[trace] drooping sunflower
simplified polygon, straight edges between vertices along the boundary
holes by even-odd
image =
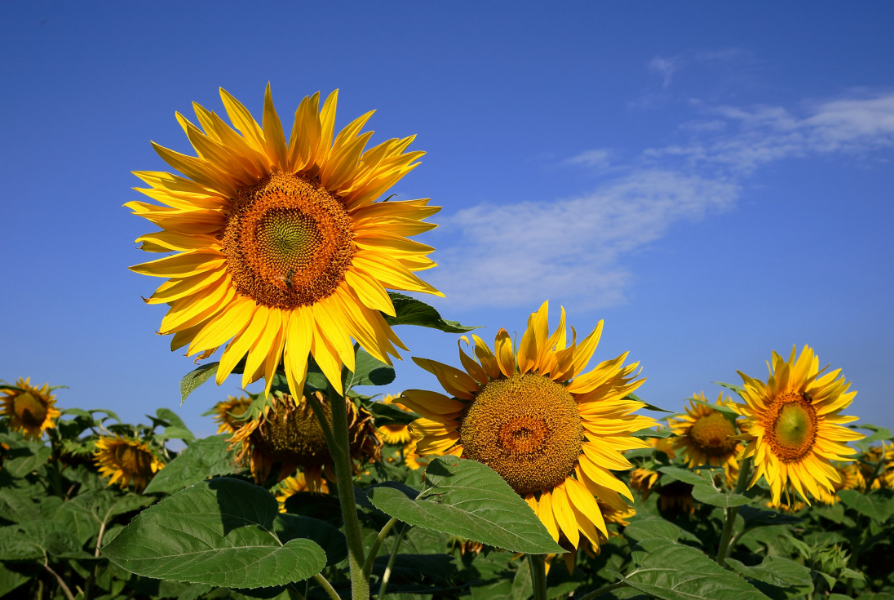
[[[830,461],[848,461],[856,452],[845,443],[861,439],[864,435],[842,426],[859,418],[838,414],[853,401],[856,392],[848,392],[849,385],[837,370],[823,375],[818,359],[810,346],[805,346],[799,356],[794,347],[788,362],[774,351],[767,384],[739,372],[745,384],[742,393],[745,404],[734,403],[731,407],[746,420],[740,427],[744,433],[738,437],[748,443],[741,457],[754,457],[755,470],[750,485],[754,485],[762,475],[771,487],[772,503],[779,506],[782,493],[789,485],[808,503],[808,495],[818,499],[821,495],[820,488],[830,494],[834,493],[834,486],[842,477]]]
[[[242,444],[236,462],[248,465],[256,481],[261,482],[267,479],[274,465],[280,465],[277,479],[281,481],[298,469],[302,471],[308,491],[320,491],[324,485],[323,474],[333,482],[336,476],[331,466],[332,460],[321,426],[305,397],[296,403],[291,396],[285,395],[281,401],[272,395],[262,414],[257,419],[249,419],[236,431],[231,439],[231,444]],[[372,420],[372,415],[362,408],[357,408],[351,400],[341,400],[346,402],[348,419],[351,456],[359,463],[373,462],[379,459],[381,443],[376,433]],[[317,391],[317,397],[331,423],[331,407],[328,399]]]
[[[581,342],[567,340],[564,308],[558,328],[550,335],[548,329],[548,302],[530,317],[517,351],[513,350],[511,338],[504,328],[496,336],[494,353],[479,337],[474,335],[476,362],[459,349],[463,371],[431,360],[414,358],[414,362],[435,375],[449,395],[424,390],[407,390],[400,401],[423,416],[411,426],[422,437],[416,448],[418,454],[452,454],[487,464],[503,477],[516,492],[525,498],[555,539],[569,548],[577,547],[581,534],[597,545],[608,536],[603,513],[596,499],[622,513],[630,508],[621,496],[634,500],[628,488],[611,471],[633,468],[621,452],[631,449],[648,447],[649,443],[630,434],[657,424],[652,418],[631,414],[645,404],[624,398],[645,381],[633,379],[637,364],[622,366],[627,353],[582,373],[597,345],[602,329],[602,322]]]
[[[109,486],[117,483],[125,489],[131,486],[138,492],[143,490],[151,479],[164,465],[154,454],[146,443],[116,435],[112,436],[100,436],[95,444],[94,461],[102,477],[110,477]]]
[[[732,475],[738,475],[739,464],[736,458],[741,449],[741,443],[732,437],[738,434],[736,427],[723,413],[691,400],[689,406],[685,406],[686,415],[668,420],[673,432],[677,437],[673,441],[674,448],[684,457],[689,468],[707,465],[725,468],[727,484],[731,485],[735,480]],[[715,404],[719,406],[729,406],[733,402],[728,397],[725,401],[721,392]],[[693,398],[706,402],[704,393],[694,394]]]
[[[288,477],[280,482],[274,491],[277,500],[279,504],[279,511],[284,513],[287,510],[285,504],[289,497],[301,492],[308,492],[312,491],[308,485],[304,474],[299,472],[294,476]],[[319,490],[314,490],[324,493],[329,493],[328,484],[323,480]]]
[[[188,346],[187,355],[209,356],[226,343],[215,380],[219,385],[245,356],[242,387],[264,376],[268,395],[277,366],[282,362],[292,394],[300,398],[310,353],[332,384],[341,392],[341,367],[355,368],[352,338],[376,358],[391,365],[389,355],[398,356],[395,346],[406,349],[382,317],[396,313],[386,289],[442,294],[413,274],[436,265],[427,257],[434,249],[407,238],[436,227],[422,221],[440,209],[428,206],[429,199],[375,202],[382,194],[416,166],[423,152],[406,150],[415,137],[388,140],[365,151],[372,132],[360,133],[372,111],[349,123],[333,140],[337,90],[319,107],[319,94],[304,98],[296,112],[291,134],[286,138],[267,86],[262,123],[258,124],[244,106],[222,89],[221,96],[232,127],[216,114],[194,103],[199,126],[176,114],[198,156],[192,157],[152,144],[163,160],[186,177],[163,172],[134,172],[150,188],[137,190],[159,203],[131,202],[124,205],[162,229],[136,239],[144,251],[175,254],[131,267],[134,272],[167,279],[146,302],[171,306],[160,327],[160,334],[173,334],[172,349]]]
[[[3,406],[3,413],[8,419],[8,426],[11,430],[20,431],[26,439],[39,439],[45,430],[56,427],[55,420],[61,414],[59,410],[55,408],[56,398],[51,392],[49,384],[45,384],[41,387],[30,386],[30,378],[19,378],[14,387],[0,387],[3,396],[0,400]]]
[[[233,433],[244,425],[244,421],[237,418],[241,416],[248,410],[252,402],[250,398],[243,396],[237,397],[229,396],[227,400],[218,402],[213,409],[216,414],[214,418],[219,424],[218,429],[218,433]]]
[[[385,444],[394,445],[401,445],[406,444],[411,441],[412,437],[408,425],[400,424],[390,424],[378,427],[377,430],[381,438]],[[391,395],[387,395],[380,401],[384,404],[393,406],[405,412],[411,412],[404,406],[395,400],[400,396]]]

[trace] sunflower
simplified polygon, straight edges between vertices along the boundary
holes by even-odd
[[[629,476],[630,480],[630,487],[639,491],[644,501],[649,497],[653,488],[659,477],[659,473],[650,469],[642,468],[636,468],[631,471]]]
[[[889,446],[883,443],[883,445],[871,447],[865,454],[859,465],[860,473],[863,479],[863,486],[865,489],[866,481],[872,480],[871,489],[890,488],[894,488],[894,445]]]
[[[192,157],[152,144],[163,160],[186,177],[163,172],[134,172],[150,188],[136,189],[161,204],[131,202],[124,205],[162,229],[137,238],[145,251],[176,253],[132,267],[134,272],[167,279],[146,302],[170,305],[159,332],[173,335],[172,350],[188,346],[187,355],[209,356],[228,341],[215,377],[220,385],[245,356],[242,387],[264,376],[268,395],[274,375],[281,361],[293,396],[300,397],[310,353],[333,386],[341,393],[341,367],[356,368],[351,338],[376,358],[391,365],[389,355],[399,357],[394,345],[406,350],[381,314],[396,315],[386,288],[443,295],[413,273],[436,266],[427,256],[434,249],[407,238],[436,227],[422,221],[440,208],[427,206],[429,199],[375,202],[381,195],[417,165],[423,151],[405,152],[415,136],[389,140],[364,151],[372,132],[360,133],[373,111],[353,121],[333,138],[337,95],[334,91],[319,110],[319,94],[304,98],[297,109],[291,134],[286,138],[267,86],[261,125],[234,97],[221,89],[223,103],[233,128],[217,115],[194,103],[199,126],[176,114],[198,156]]]
[[[109,486],[117,483],[126,490],[132,483],[136,491],[142,491],[154,475],[164,466],[152,452],[147,444],[136,440],[125,438],[116,434],[112,437],[108,436],[100,436],[95,444],[94,461],[98,468],[101,476],[110,477]]]
[[[599,364],[593,371],[581,374],[597,346],[603,322],[581,342],[567,340],[564,308],[558,328],[549,335],[547,301],[530,317],[516,353],[506,329],[498,331],[493,353],[481,339],[473,335],[478,363],[467,356],[460,345],[459,354],[465,371],[430,360],[413,358],[418,365],[434,374],[450,396],[424,390],[407,390],[400,401],[423,416],[411,426],[422,437],[415,451],[420,454],[450,454],[482,462],[495,470],[533,508],[554,539],[564,542],[566,548],[577,547],[581,533],[595,545],[608,534],[603,513],[596,499],[620,512],[629,508],[622,496],[634,500],[628,488],[611,471],[633,468],[622,452],[628,449],[649,447],[649,443],[630,434],[657,424],[652,418],[631,414],[645,404],[624,398],[645,381],[633,379],[637,364],[622,366],[627,354]]]
[[[427,467],[431,460],[431,458],[424,458],[417,453],[417,446],[420,440],[418,437],[413,437],[410,441],[406,443],[402,450],[405,465],[412,470],[417,470],[424,467]]]
[[[395,445],[402,444],[406,444],[411,441],[412,436],[407,425],[401,424],[390,424],[381,426],[377,428],[379,435],[385,444]],[[380,401],[384,404],[393,406],[404,412],[410,412],[405,406],[395,401],[399,396],[387,395]]]
[[[57,427],[54,420],[61,415],[60,411],[55,408],[56,398],[51,392],[49,384],[45,384],[41,387],[30,386],[30,377],[25,379],[19,378],[14,387],[0,387],[2,394],[3,413],[8,417],[8,425],[11,430],[20,431],[26,439],[39,439],[45,430]]]
[[[241,444],[241,449],[236,459],[238,463],[247,464],[257,482],[265,481],[276,463],[280,467],[277,480],[282,480],[299,468],[303,473],[306,487],[310,491],[319,491],[324,487],[323,474],[325,469],[327,478],[335,480],[334,472],[331,467],[332,459],[320,424],[305,396],[297,403],[288,395],[284,395],[281,401],[272,395],[263,412],[255,419],[249,419],[236,431],[231,439],[231,444]],[[347,407],[351,456],[359,462],[373,462],[379,459],[381,442],[377,436],[372,421],[372,415],[349,400],[343,399]],[[331,407],[328,400],[317,391],[317,398],[331,424]]]
[[[841,416],[839,412],[851,403],[856,392],[848,392],[849,385],[840,374],[840,369],[823,375],[817,358],[809,345],[797,356],[794,347],[788,362],[774,351],[767,384],[740,373],[745,385],[742,394],[745,404],[733,404],[732,408],[746,420],[740,427],[744,433],[737,437],[748,442],[740,458],[754,457],[755,469],[749,488],[763,475],[770,486],[773,504],[779,505],[783,489],[788,490],[789,484],[808,503],[808,495],[820,498],[820,488],[831,495],[841,476],[830,461],[846,461],[856,452],[844,443],[861,439],[864,435],[842,426],[857,420],[857,417]]]
[[[299,472],[297,475],[288,477],[280,482],[275,490],[275,496],[279,504],[279,511],[285,514],[286,510],[285,504],[288,498],[300,492],[308,492],[312,491],[308,485],[304,474]],[[324,493],[328,493],[328,484],[323,480],[318,491]]]
[[[244,396],[237,397],[229,396],[227,401],[218,402],[213,409],[216,414],[214,418],[219,424],[218,433],[234,433],[244,424],[243,420],[239,419],[248,409],[252,403],[251,399]]]
[[[668,420],[673,432],[677,437],[673,441],[674,448],[684,457],[689,468],[707,465],[724,467],[728,486],[734,485],[739,466],[736,456],[741,449],[741,444],[731,437],[738,434],[736,427],[723,413],[691,400],[690,405],[685,407],[686,415]],[[722,392],[714,404],[724,407],[732,403],[731,399],[724,400]],[[704,393],[694,394],[693,398],[706,403]]]

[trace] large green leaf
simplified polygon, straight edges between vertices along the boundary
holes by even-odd
[[[4,489],[0,489],[0,517],[14,523],[27,522],[39,518],[39,512],[38,507],[31,499],[26,490],[19,490],[15,488],[8,488]]]
[[[192,371],[182,378],[180,382],[181,404],[185,401],[188,396],[200,386],[212,377],[216,375],[219,366],[219,362],[212,362],[201,366]]]
[[[870,518],[879,523],[885,523],[894,513],[894,494],[889,490],[876,490],[870,493],[865,494],[856,490],[841,490],[838,494],[844,504],[848,507]]]
[[[638,541],[650,539],[663,539],[671,541],[676,541],[681,538],[695,543],[701,545],[699,538],[693,534],[664,519],[655,517],[644,519],[634,521],[624,528],[624,535],[631,539]]]
[[[0,597],[4,597],[18,587],[27,582],[32,580],[32,577],[18,570],[22,566],[10,565],[6,565],[0,562]]]
[[[449,333],[464,333],[479,328],[475,326],[471,327],[462,325],[457,322],[443,319],[436,309],[421,301],[395,292],[388,292],[394,306],[397,315],[393,317],[384,314],[385,321],[391,325],[413,325],[432,328]]]
[[[332,565],[337,564],[347,557],[348,552],[346,539],[344,535],[339,529],[324,521],[309,517],[289,514],[278,514],[274,522],[274,531],[281,542],[285,543],[293,539],[308,539],[318,544],[325,552],[327,559],[327,564]]]
[[[40,520],[16,525],[0,529],[0,560],[20,561],[41,558],[48,554],[53,555],[65,555],[77,552],[80,548],[79,540],[61,523],[50,520]]]
[[[737,514],[744,519],[746,529],[761,526],[767,526],[802,523],[803,519],[792,515],[770,510],[766,510],[749,506],[741,506]]]
[[[652,545],[649,552],[636,552],[637,568],[623,579],[630,586],[642,592],[663,600],[767,600],[766,596],[738,575],[725,570],[699,550],[685,546],[664,541],[655,540],[659,544]]]
[[[408,524],[460,536],[471,540],[517,552],[540,554],[563,552],[525,501],[491,468],[479,462],[448,456],[434,459],[426,469],[427,488],[414,500],[395,488],[385,486],[369,488],[365,491],[376,508]]]
[[[810,569],[787,558],[768,556],[763,559],[762,564],[755,566],[746,566],[742,563],[733,559],[727,559],[727,562],[733,570],[749,578],[756,587],[775,600],[786,600],[805,597],[809,598],[813,591],[813,582]]]
[[[692,490],[692,495],[694,499],[702,503],[723,508],[728,508],[742,506],[752,501],[746,496],[729,492],[724,492],[718,491],[712,485],[695,485]]]
[[[379,386],[389,384],[393,382],[395,378],[395,373],[394,368],[380,361],[361,348],[358,348],[356,353],[355,368],[353,373],[348,372],[345,388],[350,389],[356,386],[371,385]]]
[[[189,485],[210,477],[237,473],[240,469],[235,466],[235,452],[230,450],[226,433],[201,439],[189,445],[172,461],[156,474],[145,490],[146,494],[159,493],[174,493]]]
[[[23,477],[43,466],[51,457],[52,451],[49,446],[45,446],[35,447],[32,443],[28,446],[24,446],[13,448],[7,452],[3,464],[3,469],[14,477],[19,478]]]
[[[196,484],[142,512],[110,543],[103,548],[103,555],[122,568],[145,577],[237,588],[272,587],[306,579],[318,573],[326,565],[326,555],[322,548],[308,539],[291,539],[283,544],[275,533],[274,522],[279,513],[276,499],[264,489],[236,479],[219,478]]]

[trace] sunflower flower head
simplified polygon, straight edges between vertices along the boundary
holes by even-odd
[[[407,425],[397,423],[397,424],[384,425],[377,428],[378,433],[384,443],[391,445],[405,445],[411,441],[412,436]],[[384,404],[392,406],[399,409],[404,412],[410,412],[405,406],[395,401],[400,396],[391,395],[387,395],[380,401]]]
[[[461,337],[459,353],[464,370],[426,359],[413,358],[418,365],[435,375],[448,395],[424,390],[406,390],[399,401],[422,416],[410,428],[421,437],[416,448],[416,454],[450,454],[482,462],[496,471],[519,495],[523,496],[556,540],[567,548],[576,548],[582,535],[596,546],[609,535],[600,502],[621,512],[630,509],[623,497],[633,500],[630,490],[611,471],[633,468],[623,454],[625,450],[650,447],[648,442],[632,436],[633,432],[657,425],[653,418],[632,414],[645,404],[625,398],[645,381],[634,379],[638,364],[623,366],[626,354],[600,364],[587,373],[583,372],[597,345],[602,329],[601,321],[592,333],[578,343],[575,333],[569,341],[566,332],[564,308],[558,328],[550,335],[548,328],[548,305],[547,301],[532,316],[516,350],[506,329],[498,331],[493,352],[479,337],[473,335],[475,362],[460,346],[468,339]]]
[[[880,446],[874,446],[868,449],[859,465],[859,471],[862,478],[863,487],[860,489],[865,489],[866,482],[871,480],[871,489],[890,488],[894,488],[894,445],[890,445],[884,443]]]
[[[423,221],[438,211],[427,199],[377,202],[381,195],[415,167],[423,152],[406,150],[414,138],[391,139],[366,149],[372,132],[361,133],[372,112],[360,117],[335,134],[336,90],[320,105],[320,94],[304,98],[297,109],[290,135],[285,133],[267,86],[261,123],[235,98],[221,89],[221,96],[230,124],[214,113],[194,103],[197,125],[176,114],[197,155],[192,157],[152,144],[163,160],[183,175],[152,171],[134,172],[149,188],[136,188],[158,204],[133,201],[124,205],[161,229],[137,238],[143,251],[173,254],[132,267],[133,271],[167,280],[145,302],[169,305],[160,327],[161,334],[173,334],[172,351],[186,346],[188,356],[208,357],[224,345],[216,380],[219,385],[243,360],[242,387],[263,377],[269,395],[275,371],[282,363],[292,395],[299,398],[307,372],[309,354],[341,394],[341,368],[356,369],[352,340],[387,365],[403,345],[382,317],[396,313],[386,289],[441,294],[414,274],[436,265],[427,257],[434,249],[408,238],[436,227]]]
[[[703,392],[695,395],[685,409],[685,414],[680,417],[668,420],[673,432],[677,437],[673,439],[674,448],[684,457],[689,468],[708,465],[723,467],[726,473],[727,484],[732,485],[735,481],[733,474],[737,476],[739,466],[736,457],[741,449],[741,443],[733,437],[739,434],[736,425],[722,413],[696,401],[707,402]],[[725,408],[732,403],[731,399],[724,400],[722,392],[714,404]]]
[[[8,419],[8,426],[12,430],[21,432],[26,439],[38,440],[46,430],[56,427],[55,420],[61,413],[55,406],[56,398],[51,392],[49,384],[45,384],[41,387],[30,386],[30,378],[19,378],[14,387],[0,387],[1,398],[3,413]]]
[[[100,436],[95,444],[94,461],[102,477],[110,477],[109,485],[118,484],[125,489],[131,486],[138,492],[143,490],[152,478],[164,465],[154,454],[146,443],[116,435],[112,436]]]
[[[219,402],[215,405],[213,411],[215,415],[214,419],[219,423],[218,429],[218,433],[233,433],[245,423],[241,418],[252,404],[252,400],[244,396],[237,397],[229,396],[227,400]]]
[[[321,425],[305,397],[296,403],[290,395],[283,395],[281,400],[271,395],[265,408],[257,417],[247,420],[234,434],[230,441],[232,445],[240,444],[241,448],[237,457],[237,462],[248,465],[256,481],[265,482],[275,464],[279,466],[277,480],[281,481],[297,469],[301,469],[308,491],[321,491],[324,485],[323,474],[330,480],[335,480],[331,456]],[[349,435],[351,455],[360,464],[377,461],[380,456],[381,443],[373,426],[372,415],[362,408],[357,408],[351,400],[341,400],[346,402],[348,413]],[[331,424],[331,406],[328,399],[317,391],[317,398]]]
[[[279,511],[285,514],[286,510],[285,502],[292,496],[298,493],[312,491],[308,485],[304,474],[299,472],[294,476],[288,477],[280,482],[273,491],[279,505]],[[329,492],[328,485],[324,479],[321,484],[319,492],[325,493]]]
[[[857,452],[845,443],[861,439],[863,435],[843,426],[858,419],[838,414],[851,403],[856,393],[848,391],[850,385],[840,375],[840,370],[824,373],[813,350],[806,345],[799,356],[794,347],[787,361],[774,351],[767,383],[739,373],[745,383],[742,394],[745,404],[733,404],[732,408],[745,419],[740,438],[747,443],[742,456],[754,458],[755,469],[750,486],[763,476],[770,485],[773,505],[780,505],[782,493],[792,487],[803,500],[809,503],[809,496],[819,499],[824,494],[834,494],[835,485],[840,482],[841,476],[830,460],[846,461]]]

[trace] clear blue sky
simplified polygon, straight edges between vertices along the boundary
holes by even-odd
[[[445,209],[433,219],[442,227],[424,236],[440,266],[426,275],[448,295],[435,303],[446,317],[481,326],[489,342],[500,326],[519,333],[543,299],[565,306],[578,332],[607,321],[596,361],[629,350],[648,378],[640,394],[652,403],[679,411],[682,399],[700,390],[716,397],[715,381],[739,382],[736,370],[764,378],[770,353],[809,343],[860,392],[848,413],[892,428],[894,415],[890,369],[893,351],[894,184],[894,5],[885,2],[739,3],[544,2],[466,3],[282,3],[184,2],[120,3],[4,2],[0,7],[0,99],[3,137],[0,326],[0,378],[67,384],[58,394],[63,407],[109,407],[131,421],[162,406],[173,408],[202,436],[215,429],[200,413],[238,389],[237,378],[203,388],[179,408],[178,380],[195,366],[155,333],[165,310],[142,303],[160,281],[129,272],[126,267],[147,259],[132,241],[152,226],[120,206],[139,197],[131,170],[168,170],[148,141],[186,152],[188,145],[173,112],[190,113],[192,100],[219,111],[218,85],[227,89],[259,116],[265,84],[270,80],[280,114],[290,115],[303,96],[340,87],[338,128],[373,107],[373,141],[416,133],[424,164],[393,189],[401,198],[430,197]],[[456,335],[398,328],[413,354],[456,364]],[[406,357],[389,392],[438,385]]]

